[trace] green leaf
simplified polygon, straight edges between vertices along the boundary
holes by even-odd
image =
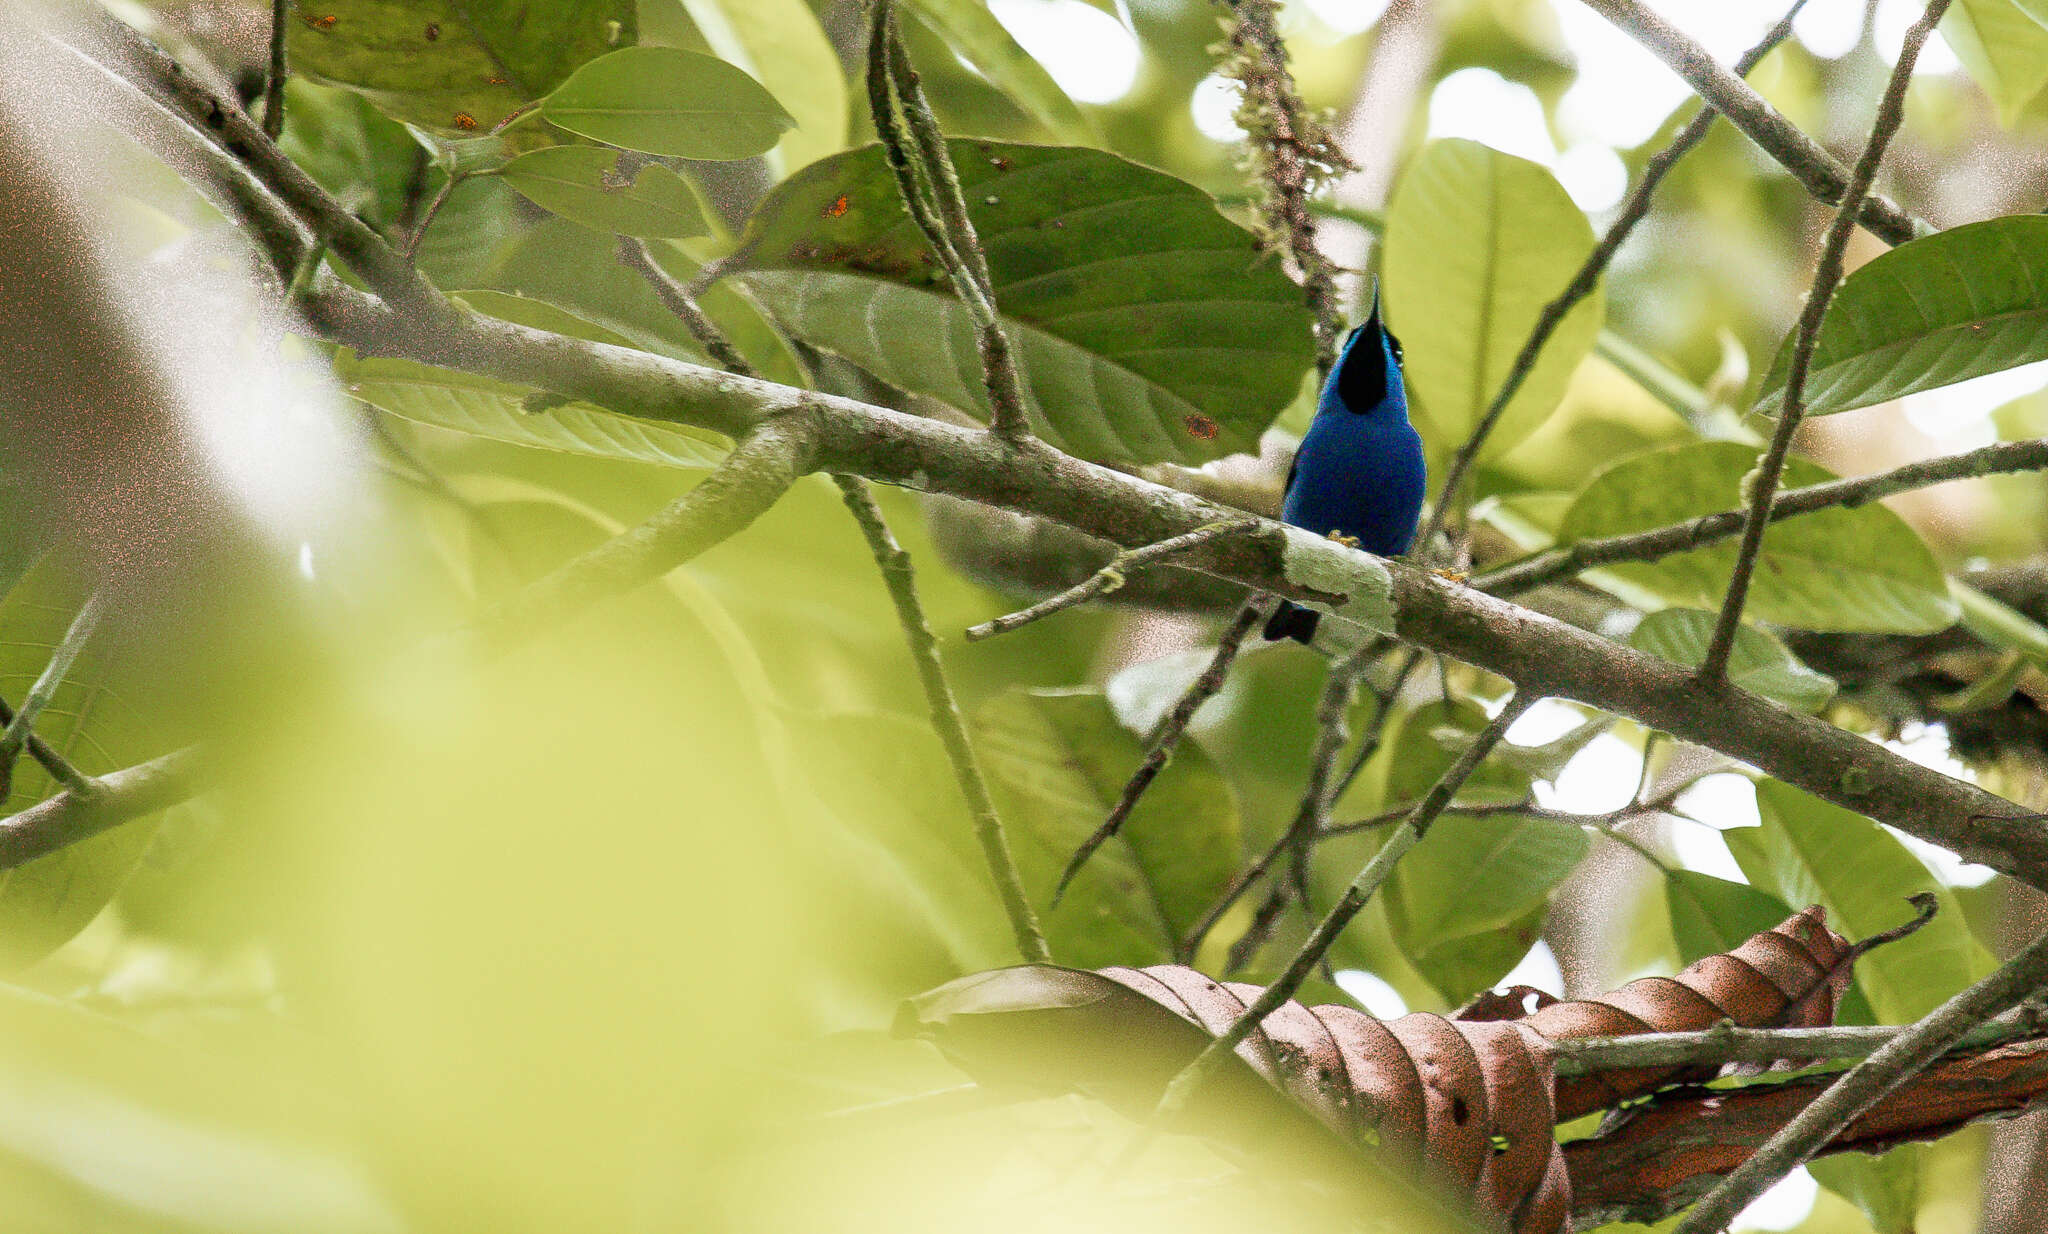
[[[1447,815],[1438,819],[1418,846],[1397,865],[1387,887],[1389,923],[1398,946],[1447,1003],[1456,1004],[1493,985],[1520,960],[1541,931],[1551,890],[1583,860],[1591,843],[1582,828],[1515,816],[1467,817]]]
[[[1499,388],[1545,305],[1562,292],[1593,245],[1591,225],[1547,169],[1462,138],[1433,142],[1408,167],[1390,205],[1384,244],[1384,281],[1389,325],[1404,341],[1411,416],[1434,457],[1445,457],[1465,441]],[[1596,288],[1559,326],[1483,448],[1481,459],[1498,457],[1533,432],[1556,408],[1574,369],[1590,350],[1604,318],[1604,293]]]
[[[800,167],[846,147],[849,114],[846,72],[810,5],[803,0],[681,0],[681,5],[713,52],[759,80],[788,110],[796,125],[775,148],[789,169]]]
[[[1293,396],[1311,359],[1309,318],[1296,287],[1260,254],[1251,235],[1222,216],[1209,196],[1190,184],[1097,150],[957,140],[949,142],[973,220],[988,256],[999,309],[1012,338],[1041,436],[1071,453],[1095,460],[1200,462],[1256,448],[1258,436]],[[891,384],[985,417],[987,407],[972,324],[903,208],[879,146],[870,146],[813,164],[772,191],[749,224],[740,277],[789,331],[809,344],[850,359]]]
[[[763,86],[738,68],[715,57],[664,47],[634,47],[611,53],[583,66],[542,101],[541,114],[552,124],[600,142],[661,155],[710,160],[737,160],[760,154],[773,147],[795,121]]]
[[[1956,0],[1941,20],[1940,31],[1969,72],[1994,103],[2001,123],[2010,129],[2028,104],[2048,82],[2048,31],[2043,30],[2038,2],[2024,6],[2012,0]]]
[[[1819,334],[1805,392],[1809,414],[1828,414],[1872,405],[2048,358],[2048,216],[2029,214],[1986,220],[1916,239],[1877,256],[1850,275],[1840,287]],[[1781,407],[1793,340],[1788,336],[1764,382],[1757,409],[1774,414]]]
[[[906,0],[906,7],[940,37],[950,49],[1024,111],[1063,141],[1084,145],[1098,139],[1090,122],[1041,64],[1015,40],[982,0]]]
[[[35,962],[67,941],[95,917],[132,874],[153,838],[158,820],[151,818],[118,827],[0,874],[0,968],[13,970]],[[131,673],[117,639],[103,626],[99,637],[87,643],[36,722],[35,733],[87,775],[102,775],[165,753],[148,726],[139,702],[126,692]],[[0,697],[18,704],[39,675],[93,588],[83,566],[68,553],[55,549],[29,568],[0,601]],[[57,793],[58,787],[39,763],[25,752],[15,766],[11,790],[0,802],[0,817],[13,814]]]
[[[1044,922],[1055,953],[1077,967],[1162,960],[1223,891],[1240,858],[1240,811],[1230,785],[1197,746],[1184,742],[1132,814],[1119,835],[1094,855]],[[1102,822],[1144,753],[1137,739],[1118,724],[1103,695],[1081,690],[1011,691],[993,699],[980,710],[978,749],[1003,802],[1004,817],[1034,902],[1043,905],[1071,854]]]
[[[1857,1153],[1844,1153],[1814,1159],[1806,1166],[1817,1183],[1854,1204],[1862,1211],[1874,1234],[1915,1234],[1920,1203],[1924,1145],[1908,1144],[1875,1157]]]
[[[1834,697],[1836,682],[1802,664],[1779,639],[1764,630],[1747,626],[1739,627],[1729,657],[1728,674],[1733,684],[1802,712],[1816,712]],[[1636,649],[1686,667],[1696,667],[1704,660],[1718,614],[1698,609],[1674,608],[1645,615],[1628,641]]]
[[[1672,934],[1683,963],[1689,964],[1706,956],[1729,952],[1756,933],[1770,930],[1793,915],[1794,910],[1777,897],[1749,885],[1686,869],[1669,869],[1666,880],[1666,900]]]
[[[1941,570],[1927,546],[1899,516],[1880,505],[1852,509],[1831,508],[1784,521],[1768,530],[1754,576],[1746,614],[1757,620],[1817,631],[1932,632],[1954,623],[1958,612]],[[1735,442],[1699,442],[1635,456],[1598,473],[1574,500],[1560,528],[1559,543],[1650,529],[1740,506],[1743,479],[1756,465],[1758,450]],[[1738,551],[1735,539],[1730,539],[1650,562],[1629,562],[1603,567],[1600,573],[1674,604],[1718,610]],[[1795,457],[1786,463],[1784,486],[1799,487],[1834,479],[1832,472]]]
[[[652,162],[628,173],[620,169],[631,156],[617,151],[584,146],[559,146],[532,151],[509,162],[498,173],[525,198],[553,213],[599,231],[636,236],[678,237],[705,235],[709,230],[692,187],[668,167]]]
[[[692,427],[639,420],[579,402],[556,406],[530,388],[401,359],[356,357],[343,353],[335,362],[336,376],[350,395],[401,419],[510,444],[567,453],[695,469],[715,466],[731,448],[724,437]]]
[[[1898,1024],[1917,1020],[1991,968],[1991,957],[1973,938],[1957,900],[1897,838],[1876,823],[1773,779],[1756,785],[1761,827],[1724,830],[1724,840],[1751,884],[1795,905],[1825,905],[1832,928],[1854,940],[1896,927],[1913,915],[1905,897],[1923,892],[1935,895],[1940,909],[1932,921],[1911,936],[1875,949],[1856,963],[1856,978],[1880,1022]]]
[[[546,94],[587,61],[634,41],[637,29],[635,0],[329,0],[298,0],[288,36],[293,73],[362,93],[388,116],[446,136],[491,129],[522,106]]]

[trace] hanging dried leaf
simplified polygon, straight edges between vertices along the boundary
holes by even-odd
[[[1849,982],[1855,953],[1846,939],[1826,927],[1824,909],[1816,904],[1770,930],[1755,934],[1732,951],[1704,957],[1672,978],[1644,977],[1598,998],[1551,1003],[1520,1022],[1550,1040],[1700,1030],[1726,1019],[1746,1027],[1810,1027],[1831,1024],[1838,1001]],[[1682,1068],[1650,1068],[1595,1073],[1559,1083],[1555,1100],[1560,1120],[1569,1120],[1686,1077]]]
[[[1418,1013],[1384,1022],[1349,1006],[1284,1004],[1236,1049],[1243,1068],[1229,1068],[1196,1099],[1193,1122],[1234,1126],[1312,1120],[1333,1147],[1377,1146],[1377,1153],[1348,1156],[1379,1162],[1455,1201],[1487,1225],[1521,1234],[1553,1234],[1566,1228],[1573,1201],[1566,1160],[1553,1135],[1554,1124],[1683,1077],[1683,1068],[1601,1073],[1556,1084],[1549,1045],[1554,1040],[1705,1028],[1724,1019],[1749,1027],[1829,1024],[1858,950],[1828,928],[1816,906],[1724,953],[1704,958],[1673,978],[1644,978],[1596,999],[1543,1003],[1541,992],[1525,989],[1477,1001],[1457,1018]],[[977,974],[940,987],[905,1004],[898,1030],[931,1039],[985,1085],[1088,1093],[1140,1118],[1148,1116],[1168,1080],[1210,1039],[1230,1027],[1262,992],[1256,985],[1219,982],[1183,965],[1086,971],[1036,964]]]

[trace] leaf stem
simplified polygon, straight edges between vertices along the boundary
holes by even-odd
[[[1847,245],[1891,138],[1903,122],[1905,98],[1920,51],[1951,0],[1930,0],[1921,19],[1908,30],[1864,149],[1842,194],[1841,201],[1824,239],[1811,290],[1797,326],[1779,421],[1769,446],[1749,480],[1748,511],[1728,590],[1698,674],[1704,682],[1723,680],[1792,440],[1805,414],[1805,389],[1821,326],[1842,276]]]
[[[102,593],[95,591],[85,602],[69,624],[65,634],[0,735],[0,797],[4,797],[5,786],[10,785],[16,761],[32,735],[36,720],[52,700],[95,630],[102,612]],[[91,783],[65,760],[59,759],[54,765],[43,759],[44,765],[67,791],[86,793]]]
[[[1083,582],[1022,609],[966,629],[965,638],[971,643],[1007,633],[1049,616],[1121,589],[1131,572],[1223,536],[1258,530],[1261,524],[1255,518],[1210,523],[1187,533],[1139,548],[1122,551]]]

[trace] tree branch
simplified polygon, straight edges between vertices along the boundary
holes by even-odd
[[[190,798],[197,790],[198,748],[188,747],[148,762],[90,780],[90,792],[63,792],[0,821],[0,870],[12,869],[34,859],[91,838],[118,825],[153,814]]]
[[[274,142],[281,136],[284,122],[284,89],[287,72],[287,25],[290,0],[272,0],[268,71],[266,77],[261,130]]]
[[[1841,203],[1850,178],[1840,163],[1696,43],[1638,0],[1583,0],[1586,4],[1662,59],[1704,99],[1803,184],[1812,196],[1830,205]],[[1859,220],[1871,232],[1892,245],[1901,244],[1931,229],[1879,194],[1870,196],[1856,207]]]
[[[2048,468],[2048,438],[1998,443],[1954,455],[1915,462],[1878,474],[1840,479],[1780,492],[1771,501],[1769,518],[1772,522],[1837,506],[1853,508],[1896,494],[1962,479]],[[1598,566],[1626,561],[1649,561],[1729,538],[1744,529],[1745,511],[1730,509],[1647,531],[1580,541],[1566,548],[1549,550],[1474,577],[1471,585],[1492,594],[1509,596]]]
[[[2011,1008],[2048,985],[2048,935],[2043,935],[1988,977],[1961,992],[1848,1071],[1715,1187],[1678,1225],[1673,1234],[1705,1234],[1722,1229],[1753,1200],[1833,1139],[1889,1092],[1923,1070],[1989,1018]]]
[[[1805,414],[1805,386],[1823,320],[1842,277],[1847,247],[1859,209],[1874,181],[1891,138],[1903,120],[1905,96],[1921,49],[1950,0],[1930,0],[1921,20],[1908,31],[1863,152],[1844,191],[1840,207],[1825,236],[1807,302],[1798,321],[1783,403],[1774,435],[1756,470],[1748,478],[1748,511],[1737,556],[1709,644],[1698,670],[1703,680],[1713,681],[1724,677],[1782,473],[1795,434]]]
[[[650,582],[747,527],[812,467],[811,432],[801,416],[768,420],[743,437],[729,457],[701,483],[644,522],[592,548],[525,587],[480,617],[475,631],[493,650],[520,642],[538,630],[565,621],[593,603]]]
[[[1791,1060],[1858,1060],[1867,1058],[1908,1030],[1910,1026],[1837,1025],[1805,1028],[1747,1028],[1728,1022],[1700,1031],[1559,1040],[1549,1043],[1558,1077],[1569,1078],[1606,1070],[1678,1066],[1714,1066],[1735,1063],[1774,1063]],[[1954,1051],[1977,1051],[2048,1035],[2048,1017],[2030,1004],[1970,1030],[1949,1048]]]
[[[1015,630],[1054,614],[1116,591],[1123,587],[1129,573],[1159,560],[1195,547],[1219,536],[1252,531],[1261,526],[1256,519],[1245,518],[1211,524],[1179,536],[1140,548],[1123,551],[1081,583],[1023,609],[971,627],[964,634],[968,642],[979,641]]]
[[[1396,636],[1507,678],[1535,694],[1573,699],[1715,749],[1822,798],[2048,889],[2048,832],[2029,811],[1977,787],[1919,766],[1876,743],[1722,684],[1702,684],[1690,671],[1396,561],[1383,561],[1269,525],[1267,533],[1222,537],[1187,552],[1182,565],[1329,609],[1378,592],[1389,578]],[[309,296],[305,308],[325,337],[369,353],[398,355],[543,388],[629,414],[737,434],[766,417],[801,411],[814,427],[817,466],[1046,518],[1118,545],[1137,548],[1244,514],[1129,475],[1049,451],[1020,453],[980,432],[847,399],[748,379],[638,351],[562,337],[500,321],[465,316],[455,329],[422,329],[359,293],[336,285]],[[1319,576],[1317,587],[1294,580]]]
[[[1664,149],[1648,160],[1637,183],[1620,207],[1614,221],[1561,293],[1547,304],[1475,428],[1449,463],[1431,517],[1416,542],[1427,547],[1445,524],[1456,501],[1462,480],[1509,404],[1535,366],[1551,336],[1573,308],[1593,291],[1599,279],[1641,220],[1646,217],[1655,191],[1672,168],[1703,140],[1721,113],[1706,102]],[[1780,21],[1739,59],[1732,72],[1739,81],[1790,34],[1793,22],[1808,0],[1796,0]]]
[[[84,603],[69,625],[65,634],[17,709],[0,732],[0,798],[4,798],[20,753],[33,736],[35,721],[51,701],[98,624],[102,602],[99,592],[95,592]],[[53,764],[47,760],[39,760],[66,790],[76,793],[87,792],[87,782],[67,761],[59,759]]]

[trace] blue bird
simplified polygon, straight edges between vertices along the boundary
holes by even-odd
[[[1367,322],[1353,330],[1321,392],[1315,416],[1289,471],[1281,520],[1316,533],[1337,536],[1381,557],[1406,553],[1415,538],[1426,487],[1423,446],[1408,417],[1400,343],[1382,324],[1376,292]],[[1321,614],[1284,600],[1263,629],[1266,640],[1289,638],[1309,645]]]

